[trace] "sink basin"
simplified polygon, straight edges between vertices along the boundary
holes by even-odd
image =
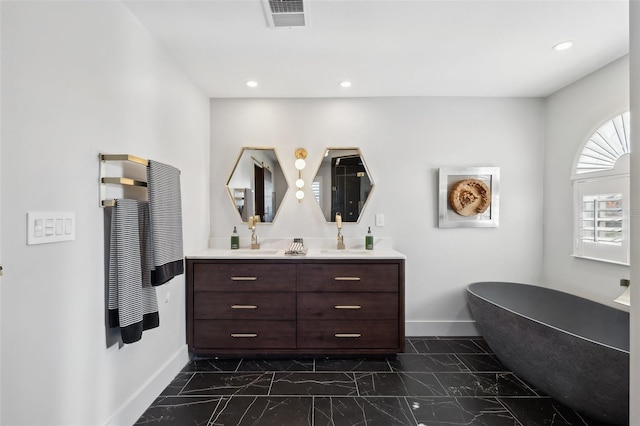
[[[226,252],[227,255],[246,256],[265,256],[278,254],[279,250],[277,249],[237,249],[235,250],[230,250]]]
[[[334,255],[338,256],[341,255],[345,256],[364,255],[369,255],[373,252],[371,250],[359,249],[347,249],[343,250],[333,249],[320,249],[320,254],[330,255]]]

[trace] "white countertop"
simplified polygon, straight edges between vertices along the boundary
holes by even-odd
[[[308,249],[306,255],[285,255],[286,249],[272,248],[263,248],[254,250],[247,248],[233,250],[227,249],[211,248],[198,253],[186,255],[187,259],[286,259],[290,260],[294,259],[298,259],[302,260],[307,259],[406,259],[405,255],[395,250],[386,248],[370,250],[365,250],[361,248],[347,249],[343,250],[320,248],[312,248]]]

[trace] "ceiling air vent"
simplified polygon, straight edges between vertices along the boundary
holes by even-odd
[[[304,27],[308,25],[308,17],[305,12],[309,2],[305,0],[263,0],[263,5],[265,9],[268,25],[273,28],[280,28],[284,27],[288,28],[295,27]]]

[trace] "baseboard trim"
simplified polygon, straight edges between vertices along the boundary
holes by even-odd
[[[432,336],[479,336],[480,334],[479,330],[477,329],[475,321],[405,321],[405,333],[407,337]]]
[[[116,412],[106,424],[106,426],[128,426],[133,425],[157,397],[170,383],[189,361],[188,346],[185,344],[158,370],[156,374],[141,386],[137,393],[131,396]]]

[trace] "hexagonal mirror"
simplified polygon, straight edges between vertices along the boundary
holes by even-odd
[[[312,190],[324,217],[327,222],[335,222],[335,214],[340,212],[343,222],[357,222],[361,216],[374,185],[359,148],[328,148],[312,183]]]
[[[261,222],[273,222],[287,190],[289,186],[283,173],[274,149],[260,148],[250,148],[244,147],[227,182],[227,188],[235,209],[238,213],[242,222],[247,222],[250,216],[259,216]]]

